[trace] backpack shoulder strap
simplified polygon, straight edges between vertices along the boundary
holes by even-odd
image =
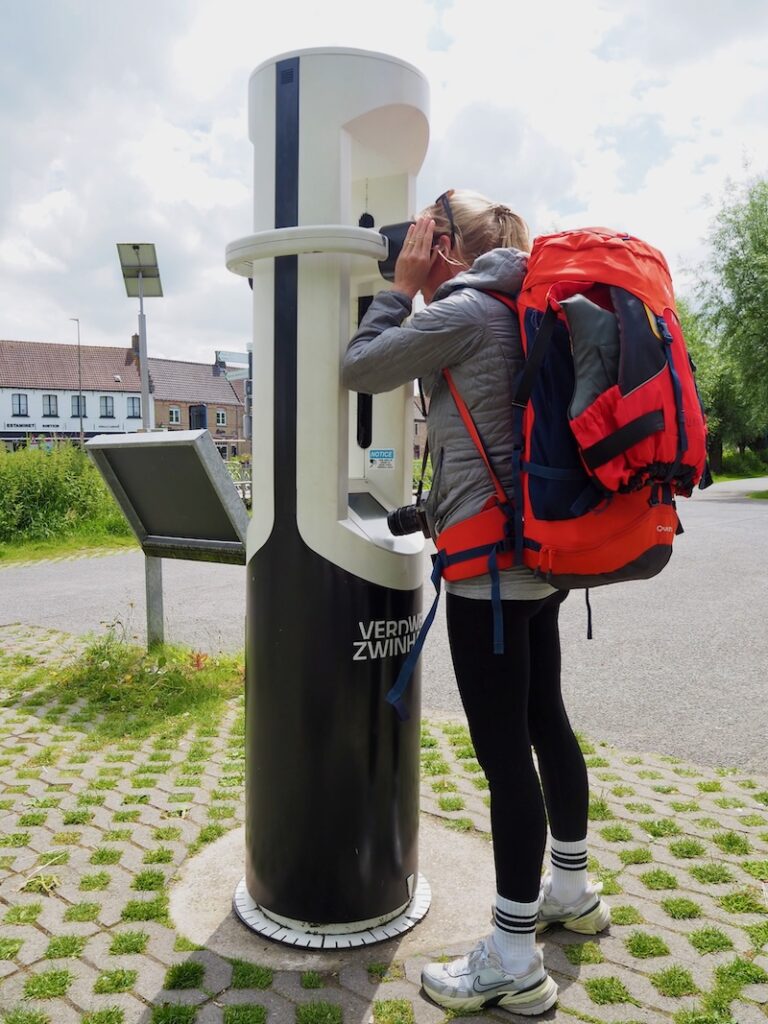
[[[534,381],[549,346],[557,319],[556,311],[548,304],[530,348],[526,355],[525,367],[518,379],[512,402],[513,406],[525,408],[530,398]],[[489,289],[485,293],[505,304],[512,312],[517,313],[518,309],[516,301],[506,294]]]
[[[458,390],[448,369],[444,369],[442,373],[447,383],[459,413],[470,436],[485,464],[498,499],[504,505],[508,504],[508,499],[502,484],[493,468],[482,440],[469,410]]]

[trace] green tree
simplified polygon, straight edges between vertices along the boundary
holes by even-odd
[[[731,356],[721,344],[709,317],[701,311],[695,311],[684,298],[677,298],[677,306],[681,325],[688,349],[696,368],[696,380],[707,417],[708,437],[708,454],[712,471],[717,474],[723,470],[723,448],[741,445],[751,430],[748,404],[742,392],[739,374]]]
[[[713,378],[719,380],[724,389],[721,398],[732,404],[734,423],[723,422],[723,435],[726,441],[733,440],[742,450],[746,443],[760,449],[765,446],[765,437],[768,432],[768,180],[758,179],[740,185],[730,185],[709,236],[710,252],[707,277],[702,287],[703,311],[717,355],[714,361]],[[728,436],[741,430],[741,437]]]

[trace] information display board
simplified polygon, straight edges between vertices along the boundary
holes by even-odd
[[[129,522],[145,554],[157,558],[175,558],[245,564],[245,538],[250,517],[208,430],[98,435],[86,443],[86,448]]]

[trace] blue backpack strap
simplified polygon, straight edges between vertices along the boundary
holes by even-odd
[[[409,717],[408,712],[403,699],[421,653],[427,635],[434,621],[441,592],[442,574],[446,561],[444,552],[439,551],[435,559],[431,579],[436,592],[432,605],[422,624],[420,631],[400,670],[395,683],[386,696],[386,701],[393,705],[400,719],[406,721]]]
[[[688,441],[683,404],[681,382],[673,361],[672,350],[673,338],[666,322],[662,316],[655,316],[664,341],[664,352],[671,376],[676,409],[676,415],[678,431],[676,459],[666,477],[667,482],[673,480],[678,471],[684,453],[688,447]]]

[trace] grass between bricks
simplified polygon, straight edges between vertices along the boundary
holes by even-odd
[[[222,654],[215,657],[171,646],[155,648],[152,652],[122,642],[113,631],[89,645],[78,658],[56,665],[35,665],[24,671],[5,661],[0,661],[0,688],[10,694],[3,703],[7,706],[28,702],[31,693],[44,704],[55,701],[70,706],[76,703],[93,717],[89,723],[88,748],[94,750],[107,743],[128,738],[144,738],[176,726],[183,732],[196,726],[203,727],[219,717],[227,701],[241,694],[243,686],[242,659]],[[117,787],[117,778],[101,777],[92,782],[90,789],[111,790]]]
[[[373,1003],[373,1018],[374,1024],[414,1024],[415,1018],[413,1005],[409,1000],[401,999],[378,1000]]]
[[[622,790],[622,794],[602,795],[592,801],[590,819],[609,822],[600,832],[605,841],[619,845],[643,839],[642,829],[659,842],[635,849],[612,849],[625,866],[653,861],[651,850],[664,850],[666,840],[686,831],[684,818],[678,823],[658,816],[662,803],[626,805],[628,812],[651,815],[651,821],[616,822],[622,815],[622,806],[612,799],[618,795],[633,795]],[[204,737],[218,735],[210,717],[197,723],[200,740],[179,746],[179,739],[190,726],[187,718],[182,732],[178,723],[159,722],[151,728],[158,771],[178,786],[199,787],[204,765],[213,749]],[[173,862],[180,854],[162,846],[144,853],[145,868],[134,873],[132,889],[154,895],[150,898],[130,900],[123,909],[123,922],[156,921],[167,926],[167,874],[153,865]],[[128,782],[143,774],[142,787],[151,788],[157,781],[152,773],[138,773],[135,763],[141,757],[127,752],[140,747],[129,735],[124,754],[109,754],[104,762],[118,767],[101,768],[77,799],[83,813],[65,811],[61,819],[69,825],[90,825],[94,818],[88,806],[103,806],[105,798],[99,791],[114,791],[121,777]],[[712,990],[701,995],[693,986],[691,974],[676,965],[648,976],[660,994],[675,997],[699,995],[703,1013],[710,1015],[741,991],[746,969],[738,964],[728,973],[719,972]],[[742,856],[752,851],[750,840],[714,819],[701,819],[696,823],[713,831],[705,845],[700,839],[683,836],[668,844],[669,853],[682,860],[703,857],[711,850],[710,842],[728,856]],[[436,748],[427,744],[424,775],[432,775],[440,765],[437,758],[467,786],[487,791],[487,784],[464,733],[444,732],[450,751],[450,764]],[[208,817],[231,822],[233,805],[227,780],[233,779],[233,787],[242,785],[242,739],[233,736],[225,756],[230,759],[211,800],[221,800],[220,811]],[[32,801],[24,794],[16,799],[16,815],[23,799],[25,812],[15,820],[30,822],[10,837],[0,835],[0,845],[13,849],[27,847],[37,814],[57,807],[62,798],[45,797]],[[640,1005],[619,978],[589,978],[588,994],[596,1005],[623,1004]],[[205,975],[203,964],[191,961],[169,968],[164,984],[170,999],[174,990],[202,987]],[[272,971],[245,961],[233,961],[232,988],[264,990],[272,984]],[[630,935],[619,933],[631,954],[639,960],[668,956],[669,952],[661,939],[648,932],[634,932]],[[413,1006],[409,1000],[381,1000],[373,1004],[373,1024],[413,1024]],[[768,912],[760,903],[758,891],[744,888],[714,896],[729,914]],[[729,868],[714,861],[710,864],[679,865],[678,875],[685,870],[704,885],[716,885],[736,882]],[[692,945],[703,956],[713,952],[726,952],[734,947],[727,935],[716,928],[702,928],[690,935]],[[152,1011],[152,1024],[185,1024],[197,1020],[198,1009],[168,1001]],[[151,952],[149,934],[141,931],[114,932],[110,955]],[[224,1024],[264,1024],[265,1008],[251,1002],[222,1008]],[[99,995],[118,994],[129,990],[137,976],[134,970],[103,971],[97,982]],[[337,1024],[341,1019],[340,1007],[327,1002],[308,1003],[304,1021],[296,1024]],[[588,942],[563,946],[566,957],[574,964],[600,964],[604,959],[598,943]],[[443,809],[453,811],[462,810],[459,788],[449,777],[438,775],[429,781],[434,792],[446,798]],[[659,900],[663,909],[673,919],[702,917],[702,909],[694,900],[672,897]],[[49,942],[48,959],[78,957],[82,936],[53,936]],[[185,846],[188,854],[224,834],[226,828],[215,819],[201,829],[197,839]],[[648,888],[662,890],[678,887],[677,877],[668,871],[656,870],[642,876]],[[621,871],[604,870],[594,858],[590,869],[606,882],[605,894],[619,892]],[[644,924],[642,916],[633,906],[613,907],[616,926]],[[753,860],[738,864],[759,883],[765,880],[768,864],[756,850]],[[69,852],[54,850],[39,857],[35,878],[47,879],[38,869],[66,863]],[[768,920],[764,925],[742,925],[756,951],[768,943]],[[82,877],[84,891],[109,887],[113,876],[102,870]],[[122,1010],[110,1007],[82,1018],[94,1024],[118,1024]],[[101,910],[98,903],[82,903],[69,908],[77,920],[95,920]],[[154,829],[151,835],[158,842],[181,840],[182,831],[172,824]],[[100,836],[104,843],[126,843],[132,835],[129,829],[110,828]],[[104,856],[106,865],[116,863],[123,851],[106,845],[97,847],[95,864]],[[315,972],[305,972],[300,981],[305,989],[322,988],[327,982]],[[0,959],[4,950],[9,960],[18,955],[24,940],[10,938],[0,948]],[[26,904],[8,911],[18,911],[20,924],[27,915],[35,921],[42,904]],[[119,810],[112,815],[115,824],[140,821],[140,811]],[[767,824],[764,816],[746,815],[738,820],[744,827],[758,828]],[[50,744],[40,756],[42,764],[55,764],[57,744]],[[80,842],[80,832],[55,834],[64,845]],[[478,826],[469,818],[454,819],[454,827],[473,829]],[[34,976],[55,987],[57,973],[49,971]],[[197,948],[178,939],[174,949],[183,953]],[[67,763],[85,763],[88,753],[70,758]],[[50,887],[41,881],[39,895],[49,895]],[[730,797],[722,797],[724,807],[736,806]],[[182,751],[183,761],[163,751]],[[605,758],[594,758],[597,767],[610,762]],[[104,738],[99,736],[90,751],[98,749]],[[670,793],[670,787],[653,787],[657,792]],[[648,770],[644,776],[655,779],[659,774]],[[184,817],[181,807],[170,816]],[[685,810],[700,810],[691,801]],[[154,675],[164,675],[156,662]],[[21,795],[30,787],[15,786]],[[720,786],[703,792],[721,792]],[[694,1024],[709,1024],[703,1017]],[[189,794],[178,793],[186,802]],[[65,984],[59,971],[58,984]],[[748,975],[757,983],[757,973]],[[119,868],[113,877],[123,876]],[[768,841],[768,831],[761,840]]]
[[[273,972],[270,968],[239,959],[232,959],[231,963],[233,968],[231,987],[237,989],[257,989],[264,990],[272,986]]]
[[[164,988],[168,990],[177,990],[202,988],[205,971],[203,964],[193,961],[188,961],[178,964],[172,965],[165,974]]]
[[[85,1014],[82,1020],[82,1024],[125,1024],[125,1014],[124,1010],[116,1006],[112,1006],[104,1009]]]
[[[267,1015],[267,1011],[265,1007],[253,1004],[242,1004],[233,1006],[225,1006],[223,1012],[223,1024],[266,1024]]]

